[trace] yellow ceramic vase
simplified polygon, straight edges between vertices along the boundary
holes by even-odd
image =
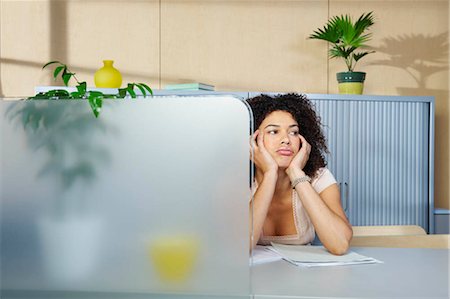
[[[113,67],[113,60],[103,60],[104,66],[98,70],[96,72],[94,76],[94,80],[96,87],[101,88],[120,88],[122,83],[122,78],[121,74],[117,69]]]

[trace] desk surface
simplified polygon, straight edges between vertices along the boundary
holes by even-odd
[[[140,293],[119,293],[53,292],[32,292],[2,291],[0,297],[4,298],[25,299],[73,298],[88,299],[134,298],[139,299],[160,298],[169,299],[196,299],[200,298],[229,299],[237,299],[260,298],[268,299],[281,298],[369,298],[428,298],[449,298],[449,258],[450,250],[442,249],[391,248],[351,248],[355,252],[381,260],[385,264],[373,264],[308,268],[295,266],[285,261],[280,261],[260,265],[256,265],[251,268],[252,282],[252,295],[230,296],[213,296],[156,294]]]
[[[396,248],[351,248],[355,252],[381,260],[384,264],[373,264],[308,268],[295,266],[285,261],[279,261],[272,263],[252,266],[252,288],[256,298],[348,298],[449,298],[449,256],[450,250],[442,249]]]

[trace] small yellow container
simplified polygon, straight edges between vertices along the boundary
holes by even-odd
[[[99,88],[120,88],[122,83],[122,76],[120,72],[115,68],[113,66],[114,61],[112,60],[103,60],[104,66],[96,71],[94,78],[95,86]]]

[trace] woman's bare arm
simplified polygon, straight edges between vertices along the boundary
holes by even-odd
[[[341,205],[339,189],[336,184],[331,185],[319,195],[308,181],[297,183],[295,189],[307,212],[310,217],[318,236],[322,243],[331,253],[339,255],[343,254],[348,250],[350,241],[353,234],[351,226],[346,217]],[[311,147],[304,137],[299,135],[301,142],[301,148],[286,170],[291,182],[298,178],[305,176],[303,169],[309,158]]]
[[[309,182],[303,182],[298,184],[295,188],[298,195],[313,224],[318,236],[325,248],[334,254],[340,255],[346,253],[349,247],[353,232],[341,205],[339,190],[337,184],[333,184],[320,193],[320,195],[316,192]]]
[[[276,183],[278,178],[278,166],[275,161],[267,151],[264,145],[264,134],[257,129],[251,139],[251,145],[254,152],[253,161],[255,164],[258,171],[259,179],[260,179],[258,188],[250,204],[249,210],[250,216],[249,230],[250,234],[250,245],[252,249],[257,243],[263,227],[275,190]],[[252,236],[252,230],[253,232],[253,239]]]
[[[253,238],[250,238],[251,246],[252,249],[256,245],[261,234],[266,217],[275,191],[275,187],[277,179],[277,173],[266,173],[254,196],[252,201],[250,203],[250,207],[249,211],[250,215],[250,235],[253,229]]]

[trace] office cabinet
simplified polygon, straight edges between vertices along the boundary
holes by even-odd
[[[310,99],[314,102],[324,125],[324,130],[327,137],[330,153],[327,157],[328,166],[335,175],[340,186],[342,202],[350,222],[354,225],[419,225],[429,232],[433,232],[433,154],[434,118],[432,97],[396,97],[333,95],[309,95]]]

